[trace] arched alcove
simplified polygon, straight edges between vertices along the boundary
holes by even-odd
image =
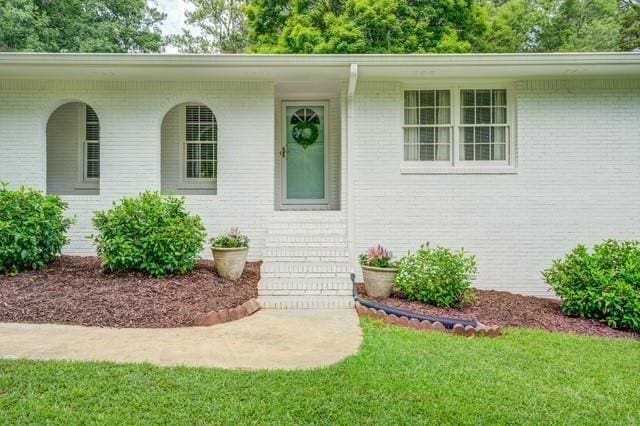
[[[161,126],[161,188],[163,193],[178,194],[215,194],[218,174],[218,136],[217,121],[214,113],[209,107],[200,103],[187,102],[175,106],[165,114]]]
[[[100,121],[94,109],[88,104],[81,102],[68,102],[57,108],[49,117],[46,129],[47,193],[63,195],[99,195],[100,181]]]

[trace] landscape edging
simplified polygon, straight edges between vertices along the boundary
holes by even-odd
[[[387,313],[384,309],[367,308],[358,301],[355,302],[355,309],[360,316],[366,316],[384,320],[386,322],[400,326],[411,328],[421,331],[431,331],[450,332],[451,334],[469,337],[481,336],[496,337],[502,334],[502,328],[498,326],[486,326],[478,322],[476,327],[469,325],[465,327],[463,324],[455,324],[452,328],[447,328],[439,321],[432,322],[427,320],[421,320],[407,316],[399,316]]]
[[[256,298],[252,298],[242,304],[233,308],[217,310],[207,312],[199,313],[194,317],[194,326],[212,326],[218,324],[236,320],[249,316],[260,310],[260,305]]]

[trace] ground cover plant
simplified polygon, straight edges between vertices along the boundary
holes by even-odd
[[[552,267],[543,272],[544,278],[558,296],[563,299],[562,309],[568,316],[596,319],[604,322],[612,327],[640,331],[640,241],[618,241],[610,239],[594,246],[593,250],[589,250],[583,245],[579,245],[562,259],[554,261]]]
[[[39,191],[23,187],[15,190],[9,189],[6,183],[1,183],[0,188],[0,273],[17,273],[23,270],[40,268],[60,254],[62,247],[68,243],[67,232],[73,220],[64,216],[67,205],[58,195],[46,195]]]
[[[171,274],[183,274],[193,270],[206,238],[206,231],[199,216],[190,214],[184,206],[184,199],[180,197],[163,195],[157,192],[145,192],[136,197],[126,197],[107,211],[96,212],[92,222],[98,233],[93,236],[98,256],[102,259],[102,267],[109,272],[136,271],[145,272],[157,278]]]
[[[471,282],[477,270],[474,256],[465,255],[464,250],[454,251],[444,247],[431,248],[427,245],[423,245],[414,253],[409,253],[398,261],[398,273],[395,280],[396,285],[406,296],[410,300],[415,300],[446,308],[461,306],[470,301],[473,295],[471,291]]]
[[[502,337],[467,339],[440,333],[424,333],[363,318],[364,343],[359,353],[330,368],[293,372],[245,372],[198,368],[163,368],[146,365],[118,365],[106,363],[50,362],[0,360],[0,424],[71,424],[90,423],[113,424],[148,423],[195,424],[601,424],[638,424],[640,420],[640,389],[637,378],[640,343],[625,340],[592,338],[524,329],[507,329]]]
[[[228,232],[221,234],[210,239],[210,243],[213,248],[245,248],[249,247],[249,239],[247,235],[241,233],[237,227],[232,227]]]

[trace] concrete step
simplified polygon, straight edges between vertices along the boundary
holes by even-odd
[[[350,265],[346,257],[344,260],[339,262],[335,261],[331,262],[319,261],[305,261],[303,260],[287,261],[263,262],[261,269],[262,273],[279,272],[298,272],[321,273],[327,273],[350,272]]]
[[[348,261],[349,252],[347,247],[332,247],[310,246],[295,247],[289,246],[277,246],[275,247],[268,247],[263,250],[263,260],[267,261],[276,260],[280,258],[284,260],[288,258],[301,258],[307,260],[317,257],[326,258],[347,259]]]

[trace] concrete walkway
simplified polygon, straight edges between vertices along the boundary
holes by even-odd
[[[286,311],[262,310],[251,316],[240,320],[210,327],[196,327],[165,329],[120,329],[61,325],[0,323],[0,358],[9,359],[108,361],[120,363],[145,362],[163,366],[179,366],[215,367],[233,369],[310,369],[331,365],[357,352],[363,339],[356,312],[351,309],[337,310],[308,310]]]

